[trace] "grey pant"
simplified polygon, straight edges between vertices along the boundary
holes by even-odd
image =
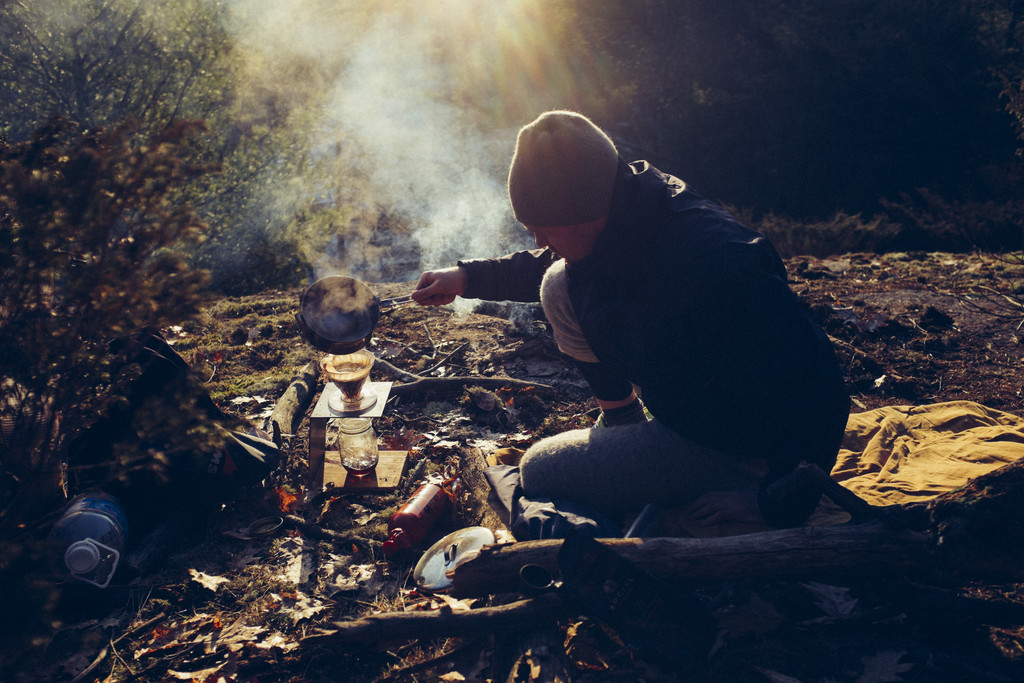
[[[527,450],[520,463],[523,490],[528,497],[571,500],[606,512],[633,509],[647,503],[683,504],[711,490],[756,491],[766,470],[764,462],[757,459],[733,456],[700,446],[672,431],[655,419],[649,422],[618,427],[573,430],[539,441]],[[597,360],[583,336],[569,300],[564,261],[558,261],[547,271],[541,289],[542,304],[560,350],[577,360],[593,363]]]

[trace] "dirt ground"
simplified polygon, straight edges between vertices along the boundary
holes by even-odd
[[[592,619],[554,617],[541,632],[482,632],[472,637],[344,642],[330,635],[333,622],[372,614],[440,610],[456,613],[509,600],[507,595],[468,600],[419,591],[410,575],[425,546],[451,530],[482,523],[495,526],[478,488],[463,487],[454,511],[414,550],[386,559],[380,551],[392,513],[422,482],[442,482],[465,470],[466,461],[505,448],[523,448],[544,435],[591,423],[595,407],[575,369],[558,352],[536,306],[484,305],[472,313],[408,305],[384,312],[370,348],[381,360],[407,373],[450,380],[427,392],[395,392],[375,426],[384,448],[408,452],[408,464],[397,490],[374,495],[331,491],[311,498],[306,481],[309,419],[286,437],[285,462],[264,488],[242,492],[208,518],[152,572],[101,592],[66,586],[58,609],[65,627],[19,659],[15,680],[152,681],[473,681],[496,680],[649,681],[1024,681],[1024,612],[965,609],[966,599],[1024,608],[1019,585],[957,585],[889,575],[836,585],[827,582],[743,580],[689,586],[714,617],[715,642],[706,660],[681,669],[636,656]],[[835,342],[856,410],[964,399],[1022,415],[1021,330],[1024,265],[998,256],[915,253],[790,259],[791,284]],[[212,302],[202,321],[165,331],[168,338],[202,378],[220,406],[262,425],[290,382],[317,353],[301,340],[293,320],[300,290]],[[458,378],[507,377],[542,387],[507,386],[468,389]],[[372,285],[381,297],[407,293],[411,282]],[[258,533],[250,525],[266,517],[281,518],[281,526]],[[380,364],[370,379],[407,383]]]

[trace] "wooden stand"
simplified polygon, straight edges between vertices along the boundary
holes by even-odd
[[[407,459],[408,451],[381,451],[378,465],[374,473],[362,478],[349,478],[346,470],[342,467],[336,450],[328,456],[326,441],[328,424],[331,420],[349,417],[381,417],[392,386],[392,382],[368,382],[366,387],[376,393],[377,399],[373,406],[359,413],[344,413],[333,410],[329,404],[331,398],[340,395],[340,390],[335,384],[328,382],[324,387],[319,399],[310,416],[309,463],[307,486],[307,498],[312,498],[325,488],[364,493],[391,491],[398,487]]]

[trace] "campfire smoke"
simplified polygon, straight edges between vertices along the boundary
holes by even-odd
[[[463,0],[434,3],[392,3],[382,6],[360,2],[271,3],[264,0],[233,0],[240,34],[250,48],[262,46],[262,58],[312,60],[334,79],[322,85],[327,99],[323,118],[314,130],[318,153],[331,160],[335,185],[323,188],[323,204],[345,210],[331,225],[338,234],[325,245],[310,240],[316,257],[317,277],[340,273],[373,281],[414,279],[421,270],[451,265],[460,258],[488,256],[527,245],[526,234],[513,223],[505,187],[505,178],[515,136],[515,129],[480,127],[483,103],[459,103],[460,74],[467,66],[452,59],[466,58],[482,48],[469,45],[453,49],[453,37],[440,18],[463,16],[468,9],[479,14],[485,25],[500,23],[508,12],[503,3]],[[476,40],[488,40],[476,30]]]

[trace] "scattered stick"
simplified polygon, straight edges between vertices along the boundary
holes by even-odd
[[[104,646],[88,667],[73,678],[71,683],[78,683],[84,680],[106,658],[107,654],[113,650],[114,646],[122,640],[135,634],[153,625],[166,617],[166,612],[162,612],[139,625],[130,629],[115,639],[109,640],[107,645]],[[126,667],[131,673],[131,668]]]
[[[116,649],[113,640],[110,644],[110,649],[114,656],[120,663],[132,678],[136,675],[134,671],[131,666],[127,663],[120,653]]]
[[[472,647],[478,646],[481,643],[476,639],[471,639],[463,642],[440,654],[429,659],[412,664],[397,668],[375,679],[372,683],[379,683],[396,678],[400,678],[415,672],[431,668],[451,659]]]
[[[390,393],[396,396],[419,392],[439,391],[462,387],[476,386],[493,390],[504,388],[533,389],[540,395],[551,396],[556,394],[555,388],[549,385],[536,383],[505,377],[483,377],[461,376],[457,377],[436,378],[432,377],[420,379],[407,384],[393,385]]]
[[[556,617],[569,614],[570,609],[558,595],[552,593],[495,607],[486,607],[457,612],[447,609],[428,611],[396,612],[365,616],[353,620],[333,622],[331,630],[307,637],[304,641],[321,640],[351,642],[364,642],[399,641],[440,637],[468,637],[479,636],[484,633],[506,633],[511,630],[529,629],[549,622]]]
[[[401,369],[385,360],[378,357],[375,360],[373,370],[383,370],[387,375],[393,379],[405,382],[414,382],[423,378],[419,375],[414,374]]]
[[[91,672],[105,659],[110,649],[111,645],[108,641],[108,644],[102,648],[96,657],[90,664],[90,665],[71,680],[71,683],[78,683],[86,679]]]
[[[477,386],[493,390],[507,387],[523,389],[532,389],[545,396],[555,395],[556,391],[553,386],[504,377],[483,377],[467,376],[436,378],[413,374],[396,367],[388,362],[377,358],[373,368],[382,370],[391,377],[406,383],[392,385],[391,395],[397,396],[420,392],[438,391],[471,386]]]
[[[426,335],[428,340],[431,344],[432,349],[431,360],[435,359],[437,356],[437,348],[426,323],[425,322],[422,326]]]
[[[439,361],[429,368],[423,371],[422,375],[428,375],[435,370],[443,365],[453,356],[459,351],[468,345],[468,342],[465,342],[446,355]]]

